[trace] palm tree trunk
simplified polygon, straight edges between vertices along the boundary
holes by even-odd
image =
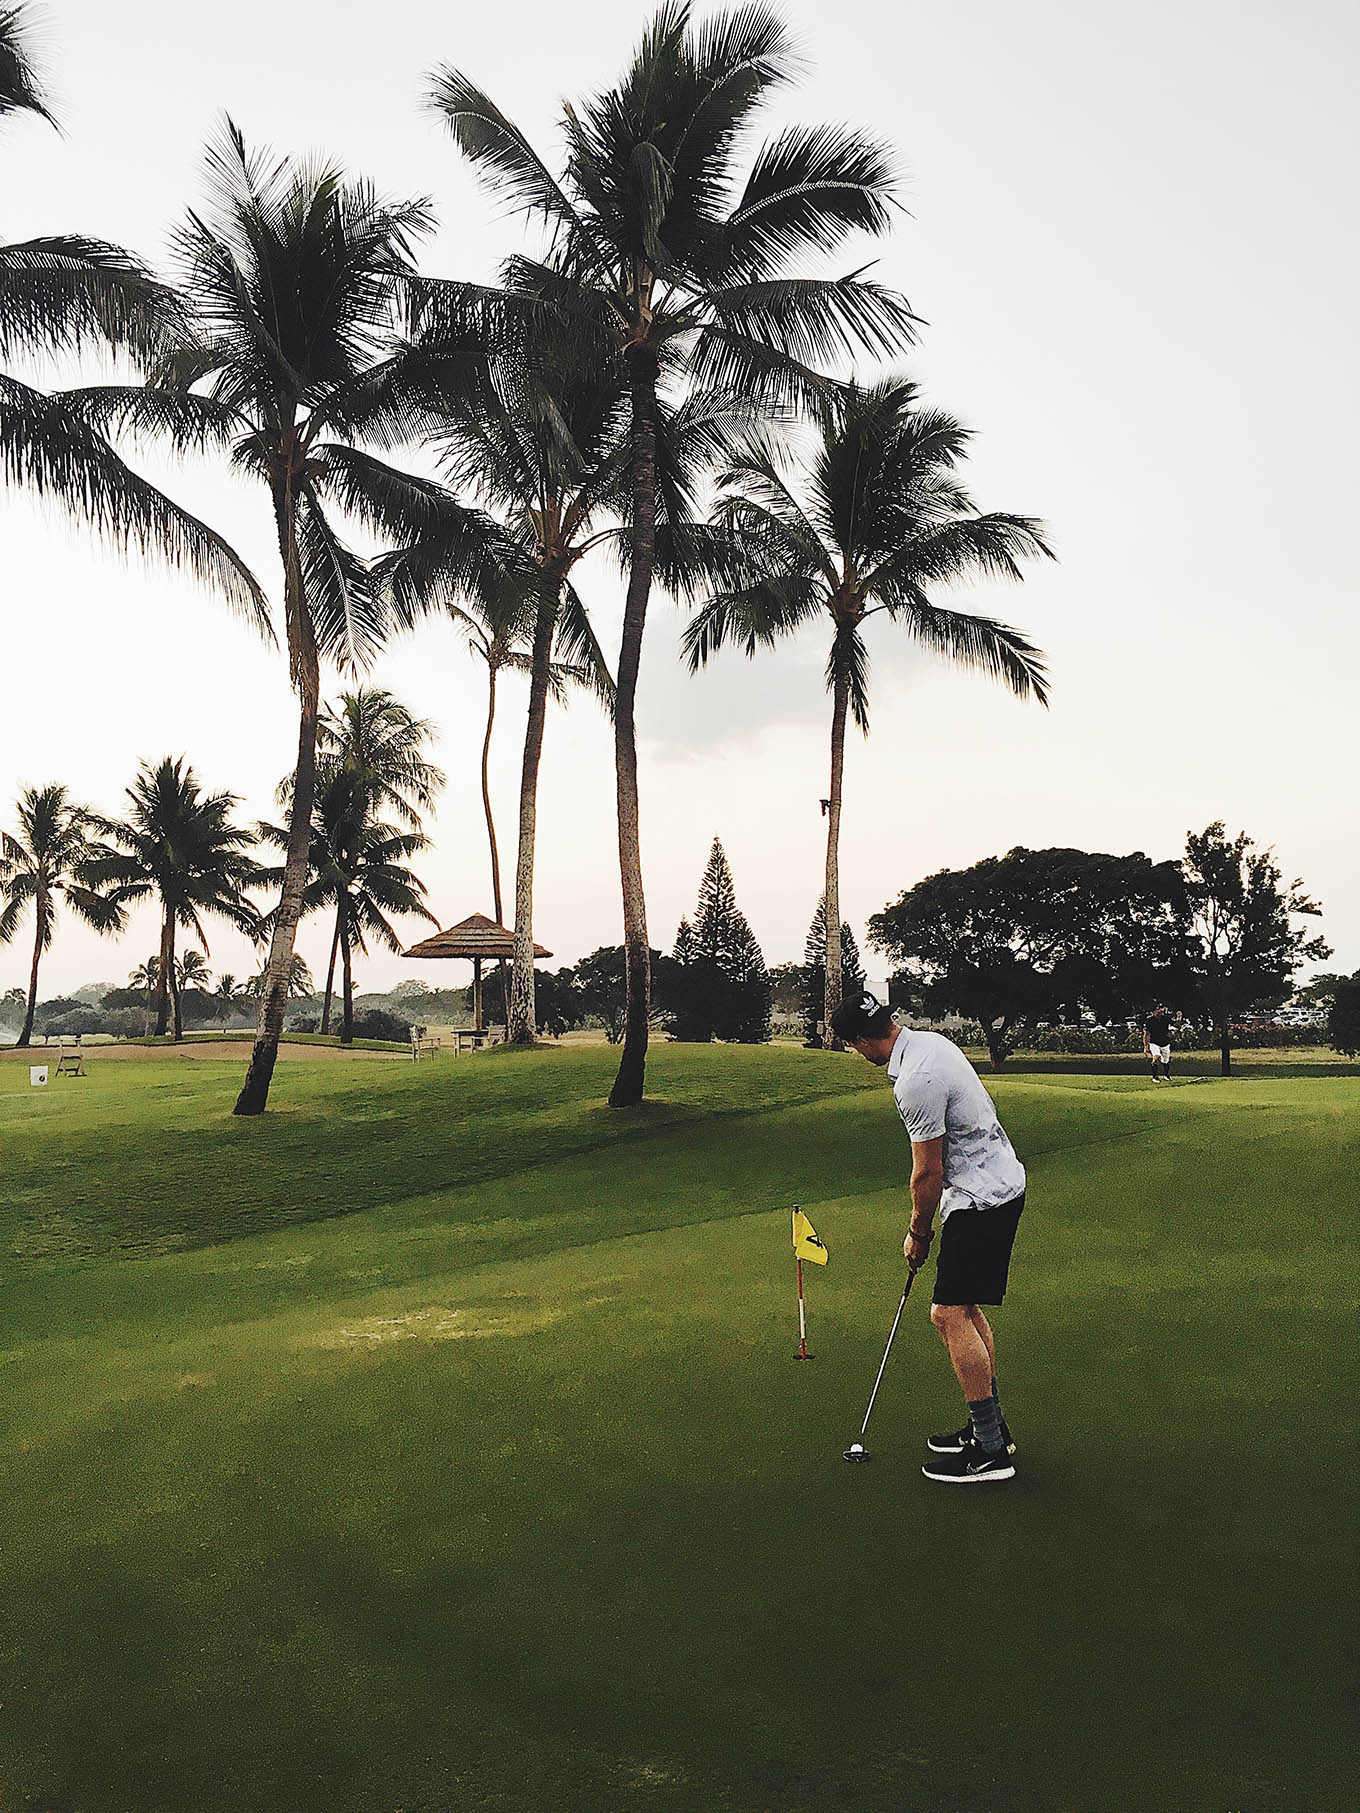
[[[353,988],[351,943],[347,924],[342,919],[340,931],[343,1001],[340,1041],[341,1045],[351,1045],[353,1040]],[[342,914],[345,905],[342,901]]]
[[[1221,1076],[1226,1077],[1231,1076],[1231,1037],[1229,1025],[1225,1022],[1216,1028],[1220,1050]]]
[[[531,674],[522,769],[518,832],[512,989],[507,1036],[516,1043],[532,1044],[536,1036],[532,911],[536,829],[536,795],[550,681],[552,648],[560,605],[561,576],[545,575],[545,589],[536,614],[531,659]]]
[[[825,886],[826,952],[824,1011],[825,1025],[823,1043],[826,1049],[843,1049],[842,1043],[832,1032],[831,1019],[842,1000],[841,924],[838,861],[842,794],[844,747],[849,691],[849,681],[838,648],[833,651],[835,674],[833,685],[833,708]]]
[[[343,901],[337,907],[337,914],[327,974],[322,1016],[319,1030],[322,1035],[328,1035],[333,992],[334,978],[341,933],[343,910]]]
[[[490,853],[494,915],[497,925],[504,924],[499,858],[489,783],[489,758],[495,715],[497,671],[496,665],[488,661],[488,708],[481,760],[481,786]],[[505,961],[502,957],[498,963],[502,1010],[509,1036],[509,999]]]
[[[45,897],[41,890],[35,895],[35,936],[25,1021],[16,1044],[16,1049],[30,1047],[36,1009],[39,969],[46,923]]]
[[[170,924],[169,961],[169,983],[173,1008],[173,1037],[175,1042],[181,1042],[183,1037],[181,1015],[181,994],[178,979],[175,973],[175,931],[173,917]]]
[[[629,582],[626,596],[616,689],[615,738],[618,837],[624,930],[626,1001],[624,1042],[619,1069],[608,1100],[611,1107],[633,1106],[643,1098],[648,1040],[650,996],[649,951],[640,849],[635,712],[635,700],[645,619],[655,561],[657,359],[650,347],[630,346],[628,352],[631,404],[631,453],[633,486]]]
[[[297,925],[300,919],[307,877],[315,790],[317,733],[320,693],[319,657],[302,590],[291,485],[285,484],[276,491],[275,506],[285,573],[285,609],[292,674],[300,696],[299,733],[283,884],[273,927],[266,983],[263,993],[256,1038],[243,1087],[232,1112],[239,1116],[262,1114],[266,1106],[286,1010]]]
[[[173,957],[173,918],[169,906],[164,908],[157,981],[157,1004],[155,1034],[159,1037],[164,1036],[169,1029],[170,1009],[170,985]]]

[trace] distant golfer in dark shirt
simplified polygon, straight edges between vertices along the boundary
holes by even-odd
[[[993,1332],[980,1304],[1001,1304],[1007,1284],[1010,1257],[1025,1199],[1026,1173],[997,1118],[994,1104],[969,1061],[953,1042],[938,1034],[899,1027],[890,1009],[866,992],[845,1000],[832,1017],[832,1030],[872,1063],[888,1068],[900,1116],[912,1142],[911,1215],[904,1251],[913,1273],[927,1261],[938,1211],[941,1231],[931,1318],[942,1339],[967,1402],[968,1420],[960,1430],[928,1438],[933,1458],[922,1468],[927,1478],[942,1483],[993,1483],[1015,1477],[1014,1444],[1000,1408]]]
[[[1171,1016],[1165,1007],[1158,1005],[1153,1008],[1144,1025],[1144,1052],[1151,1062],[1151,1073],[1154,1080],[1170,1081],[1171,1031]]]

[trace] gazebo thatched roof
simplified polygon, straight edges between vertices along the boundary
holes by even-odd
[[[476,912],[464,920],[421,941],[402,953],[405,958],[509,959],[513,953],[514,937],[513,932]],[[536,944],[534,948],[534,958],[549,958],[554,953]]]

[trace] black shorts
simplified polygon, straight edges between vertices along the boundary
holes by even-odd
[[[933,1302],[938,1305],[961,1306],[978,1304],[999,1305],[1003,1300],[1007,1284],[1010,1258],[1025,1198],[1023,1194],[1007,1204],[991,1208],[955,1209],[945,1218],[940,1234]]]

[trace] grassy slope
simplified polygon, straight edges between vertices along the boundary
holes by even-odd
[[[902,1136],[876,1076],[815,1053],[666,1051],[652,1067],[662,1101],[634,1118],[599,1110],[610,1052],[501,1056],[450,1067],[281,1067],[265,1123],[233,1121],[234,1065],[129,1065],[41,1095],[0,1070],[4,1398],[0,1809],[41,1794],[83,1813],[288,1806],[290,1813],[655,1808],[753,1813],[824,1810],[1349,1809],[1336,1735],[1343,1693],[1335,1596],[1345,1565],[1343,1481],[1313,1440],[1335,1405],[1347,1333],[1333,1288],[1358,1158],[1354,1081],[1241,1081],[1154,1093],[1133,1079],[1014,1076],[995,1086],[1034,1189],[1012,1303],[1002,1313],[1003,1387],[1022,1448],[1019,1485],[962,1501],[919,1480],[919,1437],[956,1414],[946,1366],[914,1301],[871,1433],[872,1467],[842,1467],[900,1285]],[[834,1259],[809,1285],[814,1364],[792,1363],[787,1203],[809,1206]]]

